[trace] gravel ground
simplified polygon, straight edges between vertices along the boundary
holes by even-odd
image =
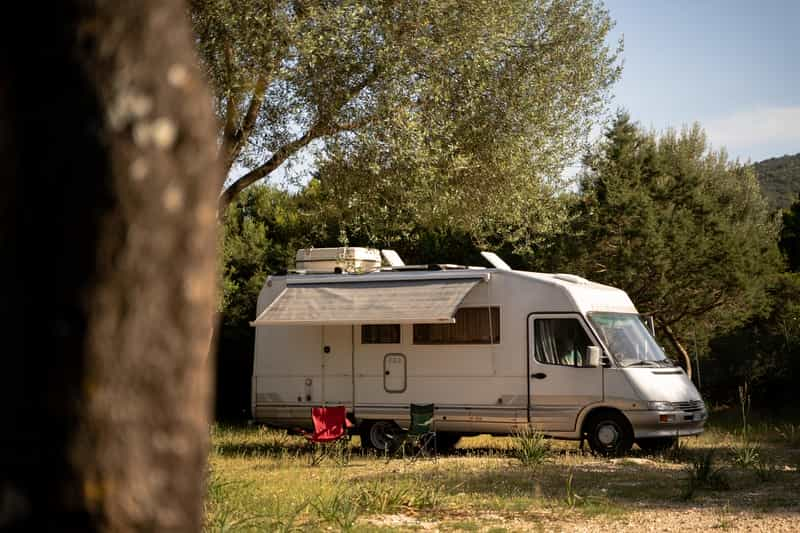
[[[719,507],[707,508],[697,506],[678,510],[657,510],[635,511],[618,518],[596,517],[583,519],[576,516],[558,516],[554,513],[542,513],[536,516],[509,518],[494,514],[483,514],[470,517],[463,516],[458,520],[449,519],[438,521],[402,514],[385,515],[367,520],[368,524],[411,531],[452,531],[463,530],[524,532],[528,531],[561,532],[637,532],[687,532],[698,533],[712,530],[754,532],[800,532],[800,513],[791,511],[772,511],[768,513],[760,513],[744,511],[730,511]]]

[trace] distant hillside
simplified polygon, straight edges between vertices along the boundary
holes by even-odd
[[[800,153],[768,159],[754,164],[757,175],[763,192],[773,207],[783,209],[792,204],[797,198],[800,191]]]

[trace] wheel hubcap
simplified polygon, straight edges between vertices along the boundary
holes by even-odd
[[[618,441],[619,437],[619,432],[615,426],[611,424],[604,424],[598,428],[597,437],[599,442],[605,446],[612,446]]]

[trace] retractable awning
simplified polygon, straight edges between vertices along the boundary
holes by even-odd
[[[309,283],[298,285],[288,285],[278,297],[252,322],[251,326],[276,325],[329,325],[425,323],[453,323],[456,310],[468,292],[480,282],[483,278],[462,278],[458,279],[436,279],[405,281],[383,281],[319,284]]]

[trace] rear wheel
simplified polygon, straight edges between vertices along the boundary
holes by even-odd
[[[635,442],[643,451],[653,453],[663,452],[673,447],[677,441],[677,437],[660,437],[656,438],[649,438],[639,439]]]
[[[401,442],[403,433],[402,429],[393,421],[381,420],[376,421],[362,423],[360,430],[361,444],[363,448],[370,448],[382,451],[393,451]]]
[[[594,453],[606,456],[621,456],[628,452],[633,444],[633,431],[627,419],[620,413],[609,411],[591,416],[585,426],[589,444]]]

